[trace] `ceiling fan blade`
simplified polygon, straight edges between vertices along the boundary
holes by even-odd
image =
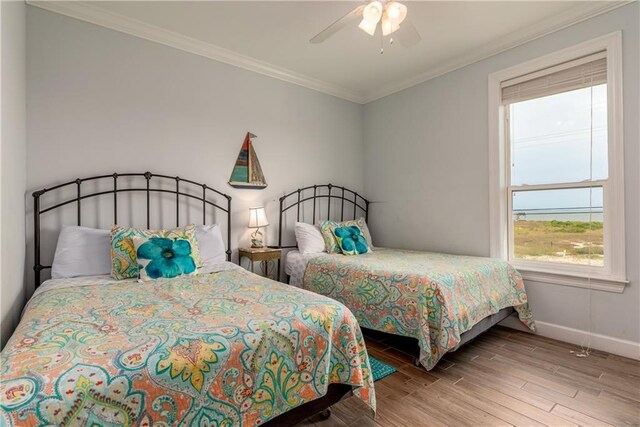
[[[398,40],[404,47],[411,47],[415,45],[421,41],[421,37],[414,25],[406,19],[401,25],[399,30],[394,34],[394,38]]]
[[[362,15],[365,5],[361,5],[349,12],[345,15],[336,21],[312,38],[310,40],[311,43],[316,44],[321,43],[356,19]]]

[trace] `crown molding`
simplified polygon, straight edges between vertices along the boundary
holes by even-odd
[[[364,104],[364,97],[353,91],[262,61],[184,35],[119,14],[114,13],[85,2],[73,1],[27,0],[27,4],[70,17],[171,47],[211,59],[257,73],[360,104]]]
[[[595,2],[586,6],[583,4],[552,17],[513,33],[462,56],[433,68],[422,74],[399,83],[386,86],[380,90],[365,96],[365,104],[414,86],[440,76],[483,60],[550,34],[597,16],[634,2],[635,0],[614,1],[602,2]]]
[[[378,91],[369,94],[357,92],[262,61],[156,26],[97,7],[87,2],[76,1],[27,0],[27,4],[107,28],[168,46],[297,85],[356,103],[365,104],[392,94],[477,62],[575,24],[633,2],[635,0],[614,1],[577,6],[567,11],[511,34],[470,53],[431,69],[420,75],[396,84],[385,85]]]

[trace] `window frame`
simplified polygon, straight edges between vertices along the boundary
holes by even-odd
[[[622,293],[627,282],[626,275],[624,216],[624,170],[622,112],[622,33],[618,31],[600,37],[491,74],[488,79],[489,101],[489,162],[490,184],[490,256],[508,261],[521,272],[525,279],[535,281]],[[501,82],[522,76],[605,50],[607,61],[608,164],[609,174],[606,180],[573,183],[511,186],[509,161],[511,153],[507,123],[508,107],[502,104]],[[558,188],[603,187],[604,237],[605,265],[600,267],[527,260],[513,259],[510,238],[513,234],[511,191],[516,187],[520,190],[549,189]]]

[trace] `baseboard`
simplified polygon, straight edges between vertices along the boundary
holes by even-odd
[[[633,359],[640,360],[640,342],[634,342],[591,332],[590,336],[592,348]],[[581,345],[588,336],[587,331],[571,328],[555,324],[540,321],[536,321],[537,331],[536,333],[542,336],[578,345]],[[500,323],[500,325],[514,329],[529,331],[515,316],[511,316]]]

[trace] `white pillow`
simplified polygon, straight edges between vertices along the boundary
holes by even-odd
[[[319,227],[315,225],[299,222],[295,222],[295,234],[299,252],[303,254],[309,254],[325,252],[325,243]]]
[[[63,226],[58,239],[51,272],[52,278],[68,278],[84,276],[109,275],[111,271],[110,236],[111,231],[78,226]]]
[[[196,237],[200,254],[205,264],[216,263],[225,261],[226,259],[225,247],[219,224],[214,224],[210,225],[196,225]]]

